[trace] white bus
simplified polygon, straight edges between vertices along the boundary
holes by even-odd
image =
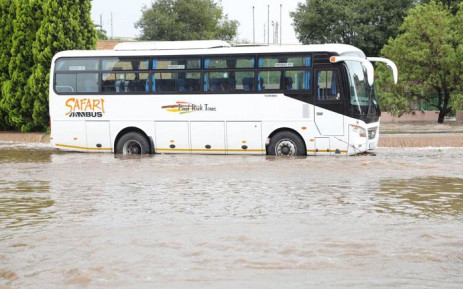
[[[50,109],[51,143],[54,147],[66,150],[131,154],[172,153],[297,155],[352,155],[373,149],[377,146],[380,112],[373,87],[374,71],[371,61],[386,62],[392,69],[396,82],[398,70],[390,60],[379,58],[366,58],[362,51],[352,46],[339,44],[278,46],[252,46],[232,47],[224,41],[181,41],[177,42],[135,42],[118,44],[113,50],[99,51],[64,51],[55,55],[51,67],[49,101]]]

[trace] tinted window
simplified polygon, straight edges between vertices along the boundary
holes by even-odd
[[[260,71],[258,74],[258,86],[257,86],[259,91],[266,90],[279,90],[280,88],[282,72],[280,71]]]
[[[106,58],[102,60],[102,69],[105,70],[117,70],[121,71],[132,70],[138,71],[136,70],[148,70],[148,66],[149,62],[148,60],[132,59],[110,58]]]
[[[326,70],[322,71],[317,71],[317,96],[318,100],[339,100],[338,88],[337,81],[337,75],[334,71],[330,70]]]
[[[102,73],[102,92],[115,93],[142,92],[147,92],[149,89],[148,77],[148,73]]]
[[[188,93],[189,92],[198,92],[201,90],[200,73],[155,73],[152,77],[152,91],[161,93],[180,92]]]
[[[160,58],[158,59],[154,59],[153,62],[153,69],[173,69],[177,70],[190,69],[200,69],[201,67],[201,62],[200,58]]]
[[[99,60],[95,58],[75,58],[73,59],[59,59],[56,61],[55,68],[56,71],[94,71],[99,69]]]
[[[58,73],[55,80],[56,84],[55,88],[57,92],[66,93],[73,93],[77,92],[90,93],[98,92],[98,73],[72,73],[60,74]]]
[[[263,57],[259,57],[258,67],[263,68],[274,68],[295,67],[307,67],[311,66],[311,56],[265,56]]]
[[[284,80],[285,80],[284,88],[282,89],[289,90],[309,90],[310,88],[310,75],[311,77],[310,71],[295,70],[293,71],[286,71]]]
[[[75,74],[56,74],[56,76],[55,80],[56,84],[55,88],[57,92],[66,93],[73,93],[77,91],[76,85],[77,79],[77,75]]]
[[[209,72],[204,74],[204,90],[207,92],[223,93],[224,92],[234,91],[235,89],[235,82],[231,79],[229,77],[229,73],[227,72]]]
[[[204,65],[205,69],[231,69],[250,68],[254,68],[254,58],[252,57],[220,57],[214,58],[210,57],[212,58],[207,58],[205,59],[205,63]]]
[[[235,77],[236,85],[236,90],[239,91],[254,91],[255,89],[254,76],[254,72],[248,71],[236,71],[234,77]]]
[[[230,71],[228,72],[209,72],[205,73],[204,78],[204,91],[208,92],[221,93],[232,92],[249,91],[253,91],[255,86],[254,81],[254,71]]]

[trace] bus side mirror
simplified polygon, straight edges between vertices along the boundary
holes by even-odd
[[[396,64],[392,61],[388,59],[379,57],[369,57],[366,59],[372,62],[379,62],[384,63],[391,69],[393,74],[394,84],[397,84],[398,80],[398,70]]]

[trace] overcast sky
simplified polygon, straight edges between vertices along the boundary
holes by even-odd
[[[221,0],[224,13],[228,15],[229,19],[238,20],[240,23],[238,33],[238,38],[247,40],[252,42],[253,36],[252,7],[255,6],[255,36],[256,42],[260,43],[264,42],[264,24],[267,25],[267,5],[270,5],[270,42],[273,42],[272,32],[273,30],[271,21],[280,22],[280,4],[282,4],[282,12],[283,36],[282,40],[283,44],[291,44],[298,43],[292,24],[289,12],[294,11],[301,0]],[[141,32],[134,27],[134,23],[140,19],[142,9],[145,5],[149,7],[154,0],[92,0],[92,18],[95,23],[100,23],[100,14],[102,17],[103,23],[103,27],[107,32],[108,36],[111,36],[111,12],[113,17],[113,35],[116,37],[138,37]]]

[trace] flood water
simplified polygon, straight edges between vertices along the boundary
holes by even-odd
[[[0,288],[308,288],[462,288],[463,276],[463,148],[378,149],[375,156],[284,158],[274,158],[259,156],[218,156],[158,155],[146,157],[115,157],[110,154],[65,153],[53,150],[44,145],[22,145],[1,143],[0,151]]]

